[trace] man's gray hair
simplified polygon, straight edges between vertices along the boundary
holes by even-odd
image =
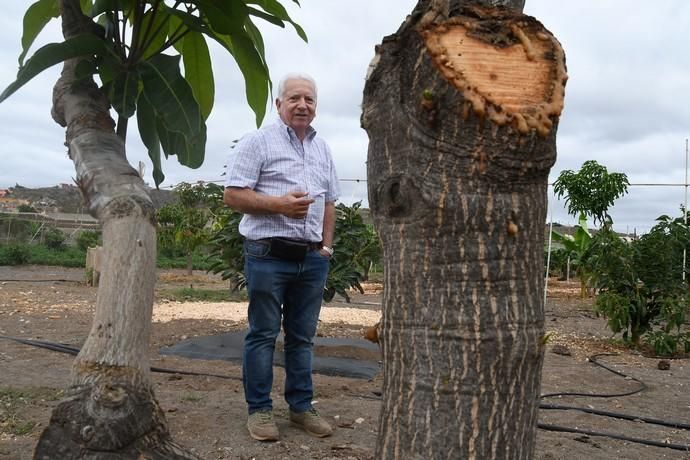
[[[316,83],[314,79],[309,75],[305,73],[288,73],[282,77],[279,83],[278,88],[278,99],[282,100],[284,95],[285,87],[287,81],[292,80],[301,80],[309,82],[313,86],[315,98],[318,92]]]

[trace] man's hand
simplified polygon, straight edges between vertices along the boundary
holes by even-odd
[[[300,219],[306,217],[309,207],[315,200],[311,198],[306,198],[308,193],[300,191],[292,191],[281,197],[281,212],[279,212],[289,218]]]

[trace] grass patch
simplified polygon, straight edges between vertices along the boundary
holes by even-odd
[[[36,405],[41,402],[58,400],[62,395],[64,391],[48,388],[20,389],[9,387],[0,387],[0,433],[18,436],[28,435],[36,427],[36,422],[28,419],[23,415],[27,406]]]
[[[219,290],[207,289],[184,288],[167,290],[160,293],[159,297],[167,300],[183,302],[196,301],[219,302],[241,302],[247,300],[247,296],[246,291],[231,291],[228,289]]]

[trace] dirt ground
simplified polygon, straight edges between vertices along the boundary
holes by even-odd
[[[235,362],[196,360],[159,355],[159,349],[189,338],[245,329],[244,304],[214,303],[183,303],[165,300],[165,292],[177,287],[224,289],[222,281],[197,271],[190,279],[177,270],[159,272],[151,349],[152,366],[203,373],[222,374],[230,378],[154,373],[151,378],[175,439],[205,459],[373,459],[379,407],[380,376],[371,380],[315,375],[315,405],[337,428],[332,438],[314,439],[287,424],[287,408],[280,395],[285,373],[277,367],[274,392],[275,411],[282,438],[277,443],[261,443],[250,439],[244,427],[246,412],[240,379],[241,367]],[[615,345],[602,320],[592,313],[591,300],[581,301],[577,296],[577,286],[551,282],[546,307],[546,330],[550,333],[542,379],[542,393],[567,392],[594,394],[624,393],[640,387],[636,379],[644,383],[647,389],[632,396],[603,398],[572,396],[544,398],[542,402],[629,414],[637,419],[629,421],[571,410],[540,410],[540,423],[608,433],[673,445],[690,445],[690,431],[647,423],[641,417],[688,423],[690,411],[690,363],[685,359],[669,360],[670,369],[660,371],[658,358],[644,356]],[[84,285],[82,269],[28,267],[0,267],[0,335],[27,338],[80,346],[90,328],[97,289]],[[0,339],[0,460],[31,459],[34,446],[68,382],[72,356]],[[536,459],[690,459],[690,452],[591,435],[538,430]],[[356,338],[380,316],[381,293],[373,289],[365,295],[354,295],[354,305],[335,301],[324,308],[318,332],[319,336]],[[589,362],[587,357],[604,351],[615,355],[599,357],[601,362],[629,377],[618,376]]]

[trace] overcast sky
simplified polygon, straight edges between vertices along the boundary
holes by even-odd
[[[690,3],[686,0],[558,0],[526,0],[525,13],[536,17],[561,41],[566,53],[569,78],[564,109],[558,133],[558,159],[551,173],[551,183],[563,169],[578,170],[584,161],[594,159],[611,171],[624,172],[633,184],[684,184],[686,173],[685,139],[690,135],[690,60],[687,46],[690,42]],[[394,33],[417,2],[413,0],[301,0],[302,9],[285,0],[293,18],[306,29],[310,44],[303,43],[290,27],[282,30],[266,24],[264,30],[269,67],[275,84],[285,72],[302,71],[312,74],[319,84],[319,106],[314,126],[333,148],[336,166],[342,180],[343,202],[366,201],[366,183],[348,181],[366,178],[367,137],[359,122],[365,71],[382,37]],[[41,74],[0,105],[1,188],[19,185],[34,187],[71,183],[75,173],[64,146],[64,129],[55,124],[50,115],[52,87],[60,70],[58,66]],[[216,47],[212,47],[216,80],[216,103],[209,121],[205,164],[196,171],[178,166],[174,158],[163,165],[166,179],[162,186],[167,188],[181,181],[220,180],[231,142],[254,128],[254,116],[245,102],[243,80],[233,60]],[[660,214],[680,215],[679,206],[685,201],[685,187],[633,186],[628,196],[619,200],[611,212],[617,231],[646,232]],[[0,24],[0,87],[6,87],[16,76],[23,13],[33,1],[4,2]],[[146,181],[152,184],[150,162],[136,132],[131,129],[126,147],[130,163],[146,162]],[[572,224],[576,222],[551,195],[550,214],[557,223]],[[56,20],[36,44],[60,40]],[[272,107],[265,120],[270,123],[278,116]]]

